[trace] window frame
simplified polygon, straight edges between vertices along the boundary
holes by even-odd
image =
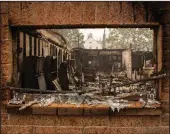
[[[111,28],[115,28],[119,27],[124,28],[151,28],[154,32],[154,38],[153,36],[154,40],[153,45],[156,46],[156,62],[157,60],[156,69],[157,71],[161,71],[162,69],[162,26],[160,25],[156,25],[158,24],[154,25],[150,24],[151,25],[147,24],[149,25],[145,24],[147,25],[144,24],[142,27],[138,25],[134,26],[135,25],[131,25],[123,26],[119,25],[115,27],[108,27]],[[156,83],[155,81],[157,88],[158,86],[157,95],[156,99],[159,100],[160,100],[161,96],[162,83],[162,79],[158,79],[160,80],[156,80]],[[32,44],[32,49],[34,49],[33,46],[35,47],[37,45],[33,45],[33,42]],[[34,38],[34,37],[32,37],[32,39],[35,43]],[[58,51],[59,54],[60,50],[60,48]],[[102,28],[100,27],[95,27],[98,28]],[[68,28],[66,27],[68,26],[64,27],[64,28]],[[35,52],[37,51],[33,50],[31,51],[35,51]],[[80,28],[82,28],[81,26]]]

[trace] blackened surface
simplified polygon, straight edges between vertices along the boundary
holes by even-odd
[[[60,64],[59,75],[59,82],[61,86],[62,89],[65,90],[69,90],[68,84],[69,86],[69,81],[67,75],[67,63],[64,62]]]

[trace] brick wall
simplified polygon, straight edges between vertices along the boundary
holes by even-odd
[[[170,32],[169,34],[170,30],[170,5],[167,9],[165,5],[164,12],[163,10],[160,14],[160,17],[158,18],[160,23],[162,24],[163,36],[162,40],[163,44],[163,51],[162,49],[163,53],[162,58],[163,64],[163,68],[169,70],[170,64],[168,62],[170,58],[170,53],[169,55],[170,49]],[[169,79],[168,77],[163,79],[163,84],[161,92],[161,97],[163,109],[163,114],[161,115],[161,119],[162,125],[169,125]]]
[[[142,3],[138,2],[55,2],[0,2],[0,20],[1,32],[0,36],[1,64],[1,86],[5,86],[7,83],[12,81],[13,65],[13,59],[12,44],[14,43],[11,38],[10,26],[31,26],[41,27],[45,26],[52,27],[62,25],[82,27],[83,26],[102,26],[106,25],[111,26],[117,26],[121,24],[126,26],[130,24],[138,26],[147,25],[157,25],[159,22],[162,26],[163,32],[162,42],[163,41],[163,69],[169,69],[169,65],[170,35],[170,6],[169,2],[165,3],[161,2]],[[5,105],[1,110],[2,120],[2,130],[3,134],[18,134],[22,133],[29,134],[51,134],[62,133],[60,134],[69,133],[67,134],[76,133],[82,133],[87,134],[91,133],[118,134],[150,133],[155,134],[168,134],[169,126],[169,77],[162,79],[163,83],[161,90],[162,114],[160,115],[140,115],[125,115],[117,116],[119,115],[94,116],[67,116],[35,115],[7,114]],[[2,94],[6,97],[7,91]]]
[[[150,23],[154,22],[154,17],[152,14],[152,10],[148,10],[148,7],[146,3],[145,4],[141,3],[123,2],[56,2],[55,4],[52,2],[13,2],[9,3],[9,14],[10,24],[13,25],[23,26],[26,25],[35,25],[39,26],[48,25],[48,26],[53,25],[78,25],[82,24],[83,25],[90,24],[94,25],[98,24],[99,25],[103,25],[101,24],[107,25],[112,24],[110,25],[123,24],[135,24],[133,23],[139,24]]]

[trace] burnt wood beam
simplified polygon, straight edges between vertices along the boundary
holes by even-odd
[[[121,85],[116,85],[112,86],[113,88],[117,87],[128,86],[126,85],[136,84],[136,83],[150,81],[155,80],[163,78],[167,76],[167,74],[161,74],[161,75],[150,77],[152,78],[141,79],[143,80],[138,80],[126,83],[120,84]]]
[[[60,93],[64,94],[71,93],[84,93],[82,91],[78,92],[70,91],[59,91],[45,90],[38,89],[26,88],[12,87],[2,87],[1,90],[6,90],[4,89],[10,90],[17,91],[15,92],[29,93],[36,93],[45,94]]]
[[[33,37],[29,36],[29,48],[30,48],[29,52],[29,56],[32,56],[32,38]]]
[[[38,39],[38,56],[40,56],[40,39]]]
[[[37,47],[36,46],[36,38],[34,36],[34,56],[36,56]]]
[[[27,34],[23,33],[23,57],[26,57],[26,35]]]

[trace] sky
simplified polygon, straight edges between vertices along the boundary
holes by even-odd
[[[88,34],[92,33],[93,34],[93,38],[96,40],[100,40],[101,39],[102,41],[103,38],[104,28],[94,28],[90,29],[80,29],[80,32],[84,34],[84,40],[87,40]],[[109,31],[106,27],[105,34],[106,32],[106,37],[108,35]]]

